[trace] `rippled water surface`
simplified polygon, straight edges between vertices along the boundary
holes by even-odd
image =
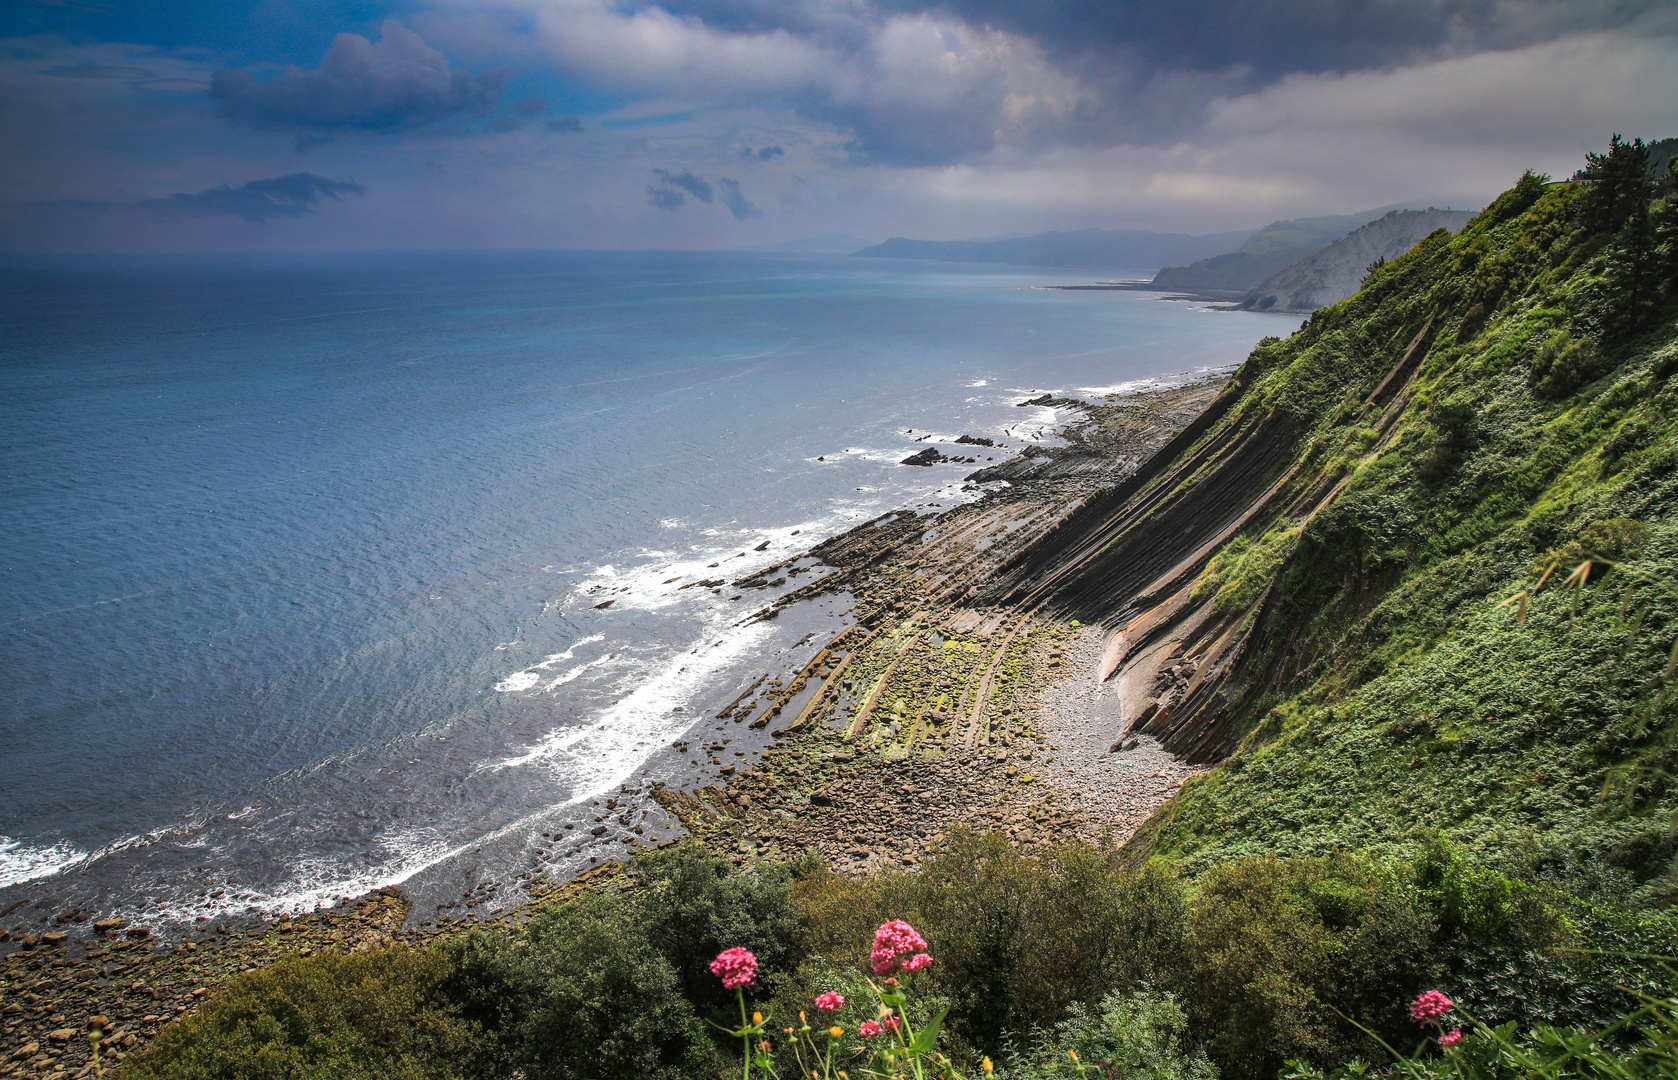
[[[1080,280],[1079,274],[835,258],[641,253],[144,261],[13,266],[0,271],[0,525],[6,538],[0,593],[0,902],[39,895],[166,917],[234,905],[274,911],[413,877],[620,784],[821,620],[840,626],[838,604],[793,620],[738,626],[769,594],[678,587],[712,573],[736,577],[895,506],[957,502],[965,466],[901,467],[922,435],[989,434],[1016,448],[1057,421],[1051,410],[1015,407],[1025,394],[1098,388],[1237,362],[1257,338],[1292,325],[1273,316],[1216,313],[1135,293],[1043,291],[1034,285]]]

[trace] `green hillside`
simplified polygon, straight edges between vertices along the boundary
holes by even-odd
[[[1634,150],[1617,146],[1574,183],[1551,185],[1530,173],[1454,238],[1441,231],[1372,275],[1359,295],[1318,313],[1291,339],[1263,344],[1237,375],[1245,390],[1223,423],[1225,430],[1264,419],[1287,427],[1295,451],[1276,492],[1204,569],[1196,591],[1218,597],[1251,634],[1212,711],[1241,717],[1240,750],[1187,790],[1158,826],[1154,851],[1200,868],[1240,855],[1407,849],[1439,833],[1471,850],[1525,852],[1564,875],[1622,874],[1640,901],[1665,905],[1678,895],[1673,859],[1678,797],[1671,775],[1677,695],[1668,693],[1678,615],[1678,435],[1671,424],[1677,400],[1678,200],[1629,166]]]

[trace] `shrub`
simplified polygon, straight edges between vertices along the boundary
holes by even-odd
[[[1340,1014],[1351,1015],[1378,1031],[1402,1031],[1404,1016],[1390,1004],[1395,990],[1411,990],[1443,973],[1432,943],[1437,921],[1392,877],[1347,855],[1318,859],[1246,859],[1214,868],[1197,883],[1186,941],[1193,968],[1185,997],[1196,1029],[1211,1041],[1213,1051],[1227,1072],[1240,1076],[1272,1076],[1285,1057],[1297,1056],[1335,1063],[1380,1049]]]
[[[541,910],[518,929],[493,935],[476,932],[448,944],[458,969],[450,987],[469,1017],[482,1025],[496,1040],[498,1065],[504,1070],[518,1070],[530,1080],[668,1080],[699,1075],[713,1063],[714,1050],[705,1029],[681,991],[679,972],[652,943],[633,906],[612,895],[586,894]]]
[[[784,864],[760,864],[755,871],[739,873],[729,861],[710,853],[691,839],[666,850],[641,856],[632,865],[641,885],[633,895],[638,918],[651,945],[661,953],[675,971],[682,994],[702,1016],[725,1023],[734,1007],[734,995],[724,991],[706,967],[724,947],[743,947],[754,953],[763,969],[762,978],[769,986],[796,966],[801,926],[792,897],[792,869]]]
[[[1108,993],[1095,1011],[1076,1002],[1052,1035],[1043,1035],[1029,1054],[1015,1056],[999,1072],[1005,1078],[1038,1079],[1084,1077],[1092,1070],[1100,1077],[1122,1077],[1128,1080],[1216,1080],[1219,1072],[1202,1051],[1185,1042],[1188,1021],[1175,996],[1146,989],[1126,993]]]
[[[282,960],[266,970],[233,976],[196,1014],[166,1026],[152,1045],[122,1065],[123,1080],[309,1080],[326,1075],[341,1080],[446,1080],[488,1075],[487,1049],[479,1026],[463,1018],[442,991],[452,967],[440,950],[391,947],[358,954],[326,954]]]
[[[927,977],[936,992],[951,1001],[951,1029],[972,1045],[991,1045],[999,1033],[1051,1027],[1074,1001],[1098,1000],[1109,989],[1129,990],[1179,969],[1185,912],[1182,888],[1169,869],[1123,870],[1113,851],[1070,842],[1037,859],[1025,857],[1002,834],[956,830],[944,848],[915,873],[896,871],[852,880],[817,869],[794,887],[805,922],[808,950],[834,964],[861,963],[858,946],[872,926],[894,916],[908,918],[927,935],[939,962]],[[801,973],[789,1005],[815,988],[807,974]]]
[[[1535,351],[1528,376],[1528,383],[1539,397],[1554,398],[1565,397],[1600,373],[1601,358],[1594,344],[1588,339],[1575,339],[1565,330],[1557,330],[1544,339]]]

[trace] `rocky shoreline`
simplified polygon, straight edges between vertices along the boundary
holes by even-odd
[[[498,891],[481,885],[420,923],[407,897],[392,887],[323,911],[263,923],[203,925],[162,946],[143,928],[88,921],[82,912],[53,912],[45,900],[1,914],[0,1076],[90,1076],[89,1021],[103,1021],[107,1067],[145,1044],[168,1021],[189,1012],[224,979],[292,955],[420,942],[472,926],[511,925],[536,906],[618,877],[614,854],[669,840],[678,828],[741,863],[814,854],[845,873],[914,866],[955,827],[1002,830],[1028,852],[1071,837],[1120,846],[1195,772],[1147,738],[1123,738],[1127,721],[1096,677],[1101,662],[1101,636],[1071,620],[1024,609],[972,605],[990,576],[1053,538],[1056,527],[1093,495],[1121,481],[1203,411],[1224,386],[1221,378],[1094,403],[1054,399],[1080,412],[1056,448],[1040,448],[967,477],[975,485],[1004,481],[978,500],[935,515],[903,510],[872,521],[753,575],[762,580],[823,570],[750,618],[774,618],[801,601],[842,592],[854,600],[850,624],[787,678],[764,679],[690,732],[674,749],[702,753],[715,769],[711,781],[695,786],[627,785],[569,836],[545,836],[524,878],[529,899],[492,916],[446,914],[481,907]],[[542,867],[567,842],[599,852],[600,865],[562,883],[544,878]]]

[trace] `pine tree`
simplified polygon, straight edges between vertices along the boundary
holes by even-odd
[[[1586,153],[1586,167],[1574,175],[1574,181],[1587,185],[1587,191],[1577,204],[1577,220],[1592,233],[1617,233],[1632,216],[1647,205],[1655,190],[1655,181],[1650,175],[1650,161],[1648,149],[1640,137],[1627,142],[1617,133],[1613,133],[1607,154]]]

